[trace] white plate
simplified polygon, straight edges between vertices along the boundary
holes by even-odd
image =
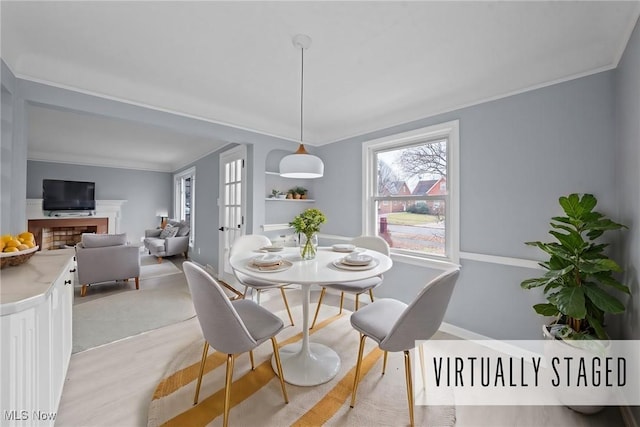
[[[377,259],[373,259],[369,264],[365,265],[352,265],[344,264],[341,259],[332,261],[332,265],[338,269],[356,271],[373,269],[378,266],[379,262]]]
[[[257,266],[252,263],[248,263],[247,268],[254,271],[265,273],[273,273],[283,271],[289,269],[293,264],[289,261],[285,260],[281,260],[281,264],[277,266]]]
[[[354,245],[350,244],[334,244],[332,247],[333,250],[337,252],[353,252],[356,248]]]
[[[274,265],[282,261],[282,257],[279,255],[266,254],[264,255],[257,256],[251,259],[251,264],[261,267]]]
[[[283,246],[277,246],[274,245],[270,246],[265,246],[259,249],[269,252],[278,252],[283,250],[284,249]]]
[[[356,266],[362,266],[367,265],[373,260],[372,256],[362,253],[352,253],[342,259],[341,263]]]

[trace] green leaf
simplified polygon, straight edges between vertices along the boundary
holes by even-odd
[[[554,221],[563,223],[568,224],[572,224],[571,220],[567,217],[560,217],[556,216],[551,218]],[[553,225],[553,223],[550,224]]]
[[[575,287],[567,287],[560,290],[556,293],[548,297],[548,299],[552,304],[556,305],[559,311],[564,315],[578,319],[584,319],[586,315],[585,299],[582,287],[573,286]]]
[[[607,258],[603,259],[582,259],[579,264],[578,267],[580,271],[588,274],[592,274],[600,272],[614,271],[618,272],[622,271],[621,267],[614,261],[610,259]]]
[[[548,303],[544,303],[540,304],[537,304],[533,306],[534,310],[539,314],[545,316],[555,316],[560,313],[559,312],[557,308],[557,307],[552,304]]]
[[[543,286],[548,282],[545,278],[531,278],[533,279],[528,279],[521,282],[521,287],[524,289],[530,289],[538,287]]]
[[[571,232],[568,234],[561,233],[556,231],[550,231],[549,233],[553,235],[560,243],[562,245],[573,251],[580,250],[585,246],[585,242],[579,234],[575,232]]]
[[[608,339],[608,337],[600,321],[592,316],[588,315],[587,316],[587,320],[589,324],[594,330],[597,338],[602,340],[604,339]]]
[[[581,208],[584,213],[590,213],[597,204],[597,199],[591,194],[584,194],[580,200],[580,204]]]
[[[610,295],[595,284],[588,282],[583,284],[584,291],[587,297],[598,308],[607,313],[622,313],[625,309],[624,305],[616,298]]]
[[[601,272],[594,274],[594,278],[599,281],[602,285],[610,286],[618,290],[627,294],[630,294],[630,290],[629,287],[623,284],[616,280],[612,277],[610,272]]]
[[[570,232],[576,232],[575,228],[563,224],[559,224],[551,223],[550,224],[553,228],[560,229]]]
[[[570,219],[579,219],[583,211],[578,194],[574,193],[566,197],[559,197],[559,203],[564,211]]]

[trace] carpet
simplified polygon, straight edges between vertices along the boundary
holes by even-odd
[[[184,281],[180,281],[176,288],[168,289],[136,290],[115,294],[73,306],[73,343],[72,352],[75,353],[165,326],[194,317],[195,312],[189,291]]]
[[[141,267],[140,272],[140,280],[150,279],[181,273],[181,270],[177,267],[169,260],[163,260],[162,263],[158,263],[156,256],[146,255],[140,255],[140,262]]]
[[[286,384],[290,404],[284,404],[278,379],[271,368],[272,347],[268,341],[254,350],[256,370],[251,372],[248,353],[236,357],[231,395],[230,425],[257,426],[315,426],[319,425],[340,426],[409,425],[409,420],[404,371],[403,353],[390,353],[385,375],[381,375],[383,353],[372,340],[368,339],[355,408],[349,407],[360,335],[350,325],[348,311],[339,316],[337,308],[325,306],[321,323],[312,330],[311,341],[326,344],[339,353],[342,365],[337,376],[328,383],[312,387],[302,387]],[[148,426],[217,426],[222,424],[225,366],[226,356],[210,349],[197,406],[192,405],[204,340],[200,339],[183,349],[171,362],[166,374],[155,390],[148,412]],[[455,408],[451,406],[415,406],[415,424],[425,426],[455,426]],[[301,307],[293,309],[297,325],[287,327],[277,335],[280,346],[301,341]],[[286,324],[286,311],[278,313]]]

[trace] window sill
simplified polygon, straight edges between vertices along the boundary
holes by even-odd
[[[392,253],[391,256],[392,260],[395,262],[414,265],[427,268],[431,268],[441,270],[447,270],[453,268],[459,267],[459,264],[450,261],[445,259],[440,260],[436,259],[414,256],[406,254]]]

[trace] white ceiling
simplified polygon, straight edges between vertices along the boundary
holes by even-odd
[[[520,2],[165,2],[5,2],[1,3],[2,57],[16,76],[185,115],[292,140],[300,138],[300,51],[292,46],[292,36],[301,32],[312,37],[311,48],[305,52],[304,141],[311,145],[320,145],[541,86],[616,67],[640,13],[640,1]],[[175,134],[145,125],[39,107],[30,107],[29,158],[58,161],[69,152],[76,152],[75,162],[83,164],[81,153],[104,159],[103,163],[128,161],[149,162],[149,153],[165,156],[160,165],[146,164],[143,168],[171,170],[227,143]]]

